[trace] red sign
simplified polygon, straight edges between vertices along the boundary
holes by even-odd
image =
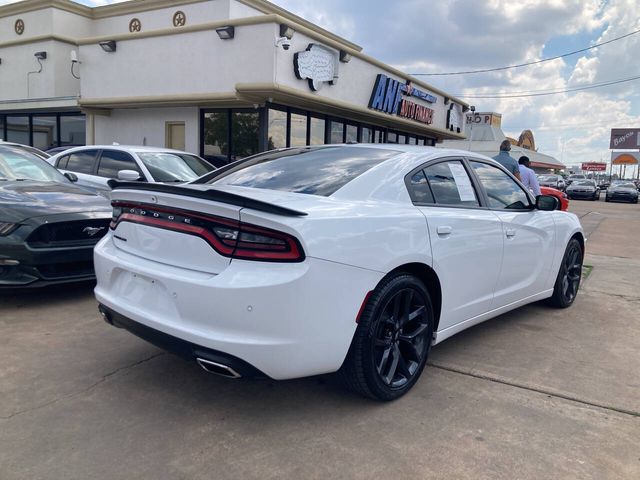
[[[606,171],[607,167],[607,163],[592,162],[588,162],[590,163],[582,163],[581,169],[584,171]]]

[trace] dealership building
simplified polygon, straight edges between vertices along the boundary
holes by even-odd
[[[44,148],[63,145],[112,143],[163,146],[189,150],[222,163],[272,148],[356,141],[432,145],[447,140],[463,139],[465,103],[363,53],[361,47],[264,0],[138,0],[92,8],[64,0],[27,0],[0,7],[0,138]]]

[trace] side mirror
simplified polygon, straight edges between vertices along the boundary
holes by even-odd
[[[129,181],[136,181],[140,179],[140,175],[137,171],[131,170],[119,170],[117,176],[118,180]]]
[[[549,195],[540,195],[536,197],[536,209],[544,211],[552,211],[558,209],[559,205],[559,201],[555,196]]]
[[[63,175],[70,181],[74,183],[78,181],[78,177],[73,173],[69,172],[65,172]]]

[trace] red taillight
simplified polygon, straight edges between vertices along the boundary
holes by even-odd
[[[304,253],[297,239],[291,235],[278,231],[216,216],[167,207],[139,204],[132,204],[120,202],[111,202],[114,210],[110,228],[115,229],[119,223],[126,221],[133,223],[137,223],[198,236],[206,241],[220,254],[231,258],[266,261],[295,262],[303,261],[305,257]]]

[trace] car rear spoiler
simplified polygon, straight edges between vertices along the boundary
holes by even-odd
[[[210,188],[206,190],[197,190],[182,186],[169,185],[156,183],[125,182],[112,179],[107,182],[109,186],[114,190],[119,189],[130,189],[180,195],[214,201],[284,216],[306,216],[307,213],[274,204],[232,193],[220,191],[214,188]]]

